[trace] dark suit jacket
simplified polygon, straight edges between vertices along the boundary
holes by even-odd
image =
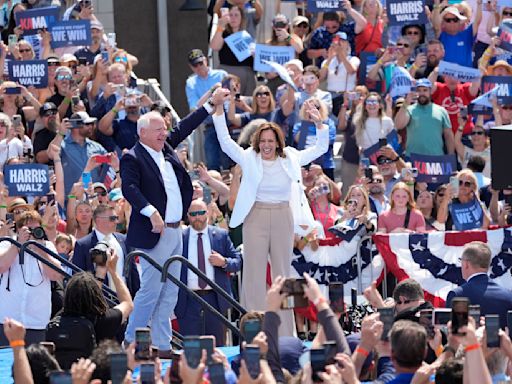
[[[512,310],[512,291],[499,285],[490,279],[488,275],[481,274],[472,278],[466,283],[449,292],[446,302],[446,307],[451,307],[451,302],[454,297],[466,297],[470,300],[470,304],[479,304],[481,309],[481,315],[492,314],[500,314],[500,327],[506,327],[507,310]]]
[[[165,190],[161,173],[151,156],[139,142],[128,152],[121,159],[120,171],[122,180],[122,189],[123,195],[133,207],[127,237],[127,243],[136,248],[151,249],[155,247],[159,240],[160,234],[151,232],[152,228],[150,219],[139,212],[148,205],[153,205],[164,219],[167,201],[167,196]],[[202,107],[191,113],[179,123],[176,129],[170,133],[163,149],[165,160],[170,162],[174,170],[181,192],[183,214],[184,218],[191,203],[193,191],[191,181],[187,172],[180,162],[173,149],[190,134],[193,130],[199,126],[208,115],[207,111]]]
[[[75,245],[73,256],[71,261],[77,266],[85,271],[88,271],[94,273],[94,266],[88,251],[98,243],[98,239],[94,230],[86,236],[78,240]],[[126,284],[133,298],[140,287],[140,279],[134,259],[132,257],[131,261],[129,274],[126,280]],[[131,250],[126,246],[126,235],[118,233],[114,233],[113,235],[120,245],[123,251],[125,258]],[[108,285],[108,280],[106,279],[104,283]]]
[[[219,253],[227,259],[227,265],[225,269],[218,267],[214,267],[214,281],[222,288],[231,295],[232,293],[229,278],[226,272],[235,272],[241,270],[241,257],[240,252],[236,251],[232,243],[226,230],[209,226],[208,231],[211,249]],[[174,311],[177,317],[184,317],[186,312],[187,300],[196,300],[189,296],[185,290],[179,289],[178,301]],[[183,233],[183,256],[188,259],[188,246],[190,234],[190,230],[188,227]],[[218,310],[223,313],[230,307],[227,301],[217,294],[219,306]],[[182,266],[180,280],[187,285],[188,282],[188,268],[183,264]]]

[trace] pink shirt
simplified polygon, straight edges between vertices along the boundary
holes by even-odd
[[[394,213],[390,210],[388,210],[380,215],[378,219],[378,229],[385,228],[388,233],[392,231],[397,228],[404,227],[405,219],[405,213],[402,215],[398,215]],[[419,210],[414,209],[411,210],[409,222],[407,229],[417,231],[417,228],[425,227],[425,221],[423,216]]]

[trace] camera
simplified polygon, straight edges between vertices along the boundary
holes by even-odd
[[[42,239],[47,240],[47,237],[43,227],[39,226],[31,229],[29,229],[29,231],[33,238],[37,240],[41,240]]]
[[[105,266],[110,252],[110,245],[105,242],[99,242],[89,251],[90,257],[91,255],[92,262],[99,266]]]

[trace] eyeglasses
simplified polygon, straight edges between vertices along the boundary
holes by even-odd
[[[115,57],[114,62],[122,62],[127,63],[128,61],[127,57],[123,56],[117,56],[119,57]]]
[[[112,222],[114,222],[118,220],[119,218],[120,217],[116,215],[112,215],[110,216],[99,216],[96,218],[102,218],[107,219]]]
[[[380,165],[385,164],[389,164],[395,162],[391,159],[387,158],[381,158],[376,162]]]
[[[56,80],[62,81],[65,80],[72,80],[72,75],[67,74],[65,75],[58,75],[56,76]]]
[[[512,16],[512,12],[503,11],[502,14],[504,16]]]
[[[472,135],[474,136],[475,135],[481,136],[485,135],[485,132],[483,131],[475,131],[470,134]]]
[[[378,105],[379,103],[379,101],[375,99],[368,99],[364,102],[368,105]]]
[[[408,48],[410,47],[410,44],[406,43],[397,43],[397,47],[401,47]]]
[[[473,183],[469,181],[465,181],[459,180],[459,186],[464,186],[468,188],[472,186],[473,184]]]
[[[258,92],[254,95],[257,97],[267,96],[268,97],[270,96],[270,92],[266,91],[262,92]]]
[[[27,49],[19,49],[20,54],[21,53],[31,52],[33,51],[29,48],[25,48]]]
[[[445,22],[448,23],[456,23],[460,20],[457,18],[446,18],[442,20]]]
[[[410,35],[420,35],[420,32],[418,31],[409,31],[405,34]]]
[[[206,214],[206,210],[201,210],[199,211],[192,211],[188,213],[191,217],[201,216]]]
[[[302,23],[301,23],[297,25],[296,26],[296,27],[303,28],[308,28],[308,24],[304,22]]]
[[[107,192],[103,190],[101,191],[96,192],[97,197],[98,196],[102,196],[103,197],[107,196]]]
[[[53,116],[57,114],[57,111],[55,110],[48,110],[43,113],[43,116],[47,117],[49,116]]]

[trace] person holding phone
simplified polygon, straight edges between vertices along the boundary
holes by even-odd
[[[301,151],[284,145],[284,139],[281,129],[273,123],[263,123],[254,133],[251,147],[244,150],[230,138],[226,123],[222,106],[218,106],[213,116],[216,132],[223,151],[242,167],[243,176],[229,227],[234,228],[243,222],[244,254],[243,275],[241,299],[242,305],[251,310],[261,310],[265,308],[264,298],[253,292],[264,292],[266,288],[266,255],[270,255],[273,276],[289,276],[294,235],[294,227],[301,224],[310,225],[313,219],[302,188],[301,166],[306,165],[326,152],[328,148],[328,134],[327,126],[323,124],[320,112],[312,102],[305,102],[309,105],[307,111],[316,125],[317,133],[315,145]],[[282,335],[293,335],[293,317],[291,313],[283,313]],[[224,90],[226,96],[229,91]]]
[[[477,124],[473,126],[470,136],[472,146],[465,145],[462,140],[465,124],[467,120],[467,117],[463,118],[461,115],[458,120],[458,128],[455,134],[455,147],[458,157],[458,159],[462,166],[462,168],[467,168],[467,165],[470,158],[474,156],[481,156],[485,161],[485,167],[482,174],[489,179],[491,176],[491,154],[490,141],[486,131],[483,126],[483,117],[479,116],[477,120]]]

